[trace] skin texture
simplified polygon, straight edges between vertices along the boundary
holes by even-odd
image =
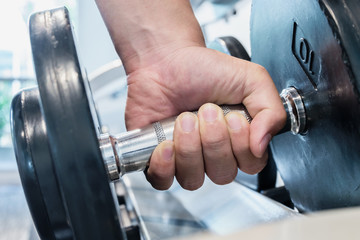
[[[182,187],[189,190],[195,190],[203,184],[205,173],[215,184],[228,184],[235,178],[238,168],[247,173],[254,174],[265,168],[267,157],[266,149],[271,138],[281,129],[285,122],[286,115],[276,89],[267,71],[261,66],[226,55],[211,49],[207,49],[198,23],[195,18],[188,0],[174,0],[170,1],[156,0],[97,0],[97,4],[128,75],[128,94],[125,117],[128,130],[138,128],[159,120],[181,113],[175,122],[174,141],[165,141],[158,146],[153,153],[146,176],[155,189],[165,190],[170,187],[175,176]],[[239,113],[231,113],[224,117],[222,111],[216,104],[237,104],[243,102],[253,119],[251,125]],[[185,111],[199,109],[198,116]]]

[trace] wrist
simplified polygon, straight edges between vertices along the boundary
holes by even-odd
[[[193,13],[189,1],[181,0],[164,1],[160,0],[145,1],[141,0],[97,0],[100,11],[104,19],[118,54],[123,62],[127,73],[129,74],[137,69],[146,67],[158,61],[180,48],[192,46],[205,46],[203,36],[199,25]]]

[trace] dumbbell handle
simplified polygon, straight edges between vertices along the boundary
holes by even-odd
[[[106,134],[102,134],[99,139],[100,143],[100,147],[109,176],[111,180],[117,180],[121,176],[129,172],[142,171],[147,167],[151,154],[158,144],[165,140],[172,140],[176,117],[173,117],[154,123],[143,128],[134,130],[113,136]],[[297,109],[303,107],[301,99],[296,103],[294,103],[295,95],[299,97],[297,91],[293,88],[284,90],[281,94],[281,97],[288,116],[286,125],[281,132],[291,131],[295,134],[299,133],[300,129],[304,127],[305,122],[299,122]],[[224,115],[234,111],[238,112],[244,116],[250,124],[252,119],[244,105],[240,104],[236,105],[221,105]]]

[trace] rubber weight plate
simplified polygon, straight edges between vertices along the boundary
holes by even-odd
[[[39,86],[41,110],[45,120],[49,145],[55,173],[68,220],[73,232],[74,238],[79,239],[124,239],[121,228],[115,196],[108,178],[99,148],[98,135],[98,122],[89,86],[88,81],[82,73],[76,50],[68,12],[65,7],[33,14],[30,20],[30,36],[37,82]]]
[[[54,171],[48,146],[45,124],[40,110],[39,101],[39,93],[37,88],[34,89],[24,90],[13,98],[11,110],[11,122],[14,145],[18,167],[24,191],[32,217],[39,235],[41,239],[73,239],[72,230],[68,223]]]
[[[290,133],[283,134],[273,138],[271,146],[276,164],[281,175],[295,205],[300,211],[311,211],[325,209],[360,205],[360,107],[359,103],[360,59],[359,15],[360,7],[357,1],[353,0],[334,1],[314,0],[278,0],[268,1],[254,0],[252,5],[251,24],[251,37],[252,61],[262,65],[268,70],[279,91],[290,86],[296,87],[302,95],[308,120],[307,132],[302,135],[295,136]]]

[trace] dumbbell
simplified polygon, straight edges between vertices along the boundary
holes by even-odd
[[[42,239],[118,239],[125,238],[124,231],[120,227],[118,212],[113,187],[110,182],[129,172],[142,171],[146,168],[152,152],[157,145],[166,139],[172,139],[175,117],[158,122],[144,128],[118,134],[102,133],[88,81],[78,59],[68,13],[65,7],[35,14],[30,18],[30,36],[38,88],[24,90],[14,97],[12,104],[11,122],[15,152],[25,194],[37,229]],[[289,118],[284,131],[291,131],[295,134],[305,131],[306,121],[304,105],[296,89],[291,87],[284,90],[281,94]],[[225,114],[231,111],[239,111],[251,123],[251,117],[244,106],[240,104],[232,106],[221,106]]]
[[[359,84],[360,66],[359,7],[355,0],[345,0],[340,3],[324,0],[279,0],[267,1],[253,0],[251,18],[251,60],[264,66],[269,72],[279,92],[286,89],[288,117],[287,130],[291,129],[291,121],[301,134],[286,133],[276,136],[270,144],[275,162],[296,207],[301,211],[312,211],[337,207],[358,206],[360,202],[360,163],[359,159],[360,125]],[[108,175],[113,176],[108,169],[120,170],[112,155],[118,154],[109,145],[114,144],[101,134],[89,86],[77,57],[67,12],[63,8],[34,15],[31,21],[31,39],[38,44],[32,44],[39,89],[23,91],[14,98],[12,108],[12,128],[19,169],[28,203],[39,232],[43,239],[121,239],[125,238],[120,222],[113,190]],[[150,126],[152,139],[156,145],[157,134]],[[113,160],[104,163],[104,159]]]

